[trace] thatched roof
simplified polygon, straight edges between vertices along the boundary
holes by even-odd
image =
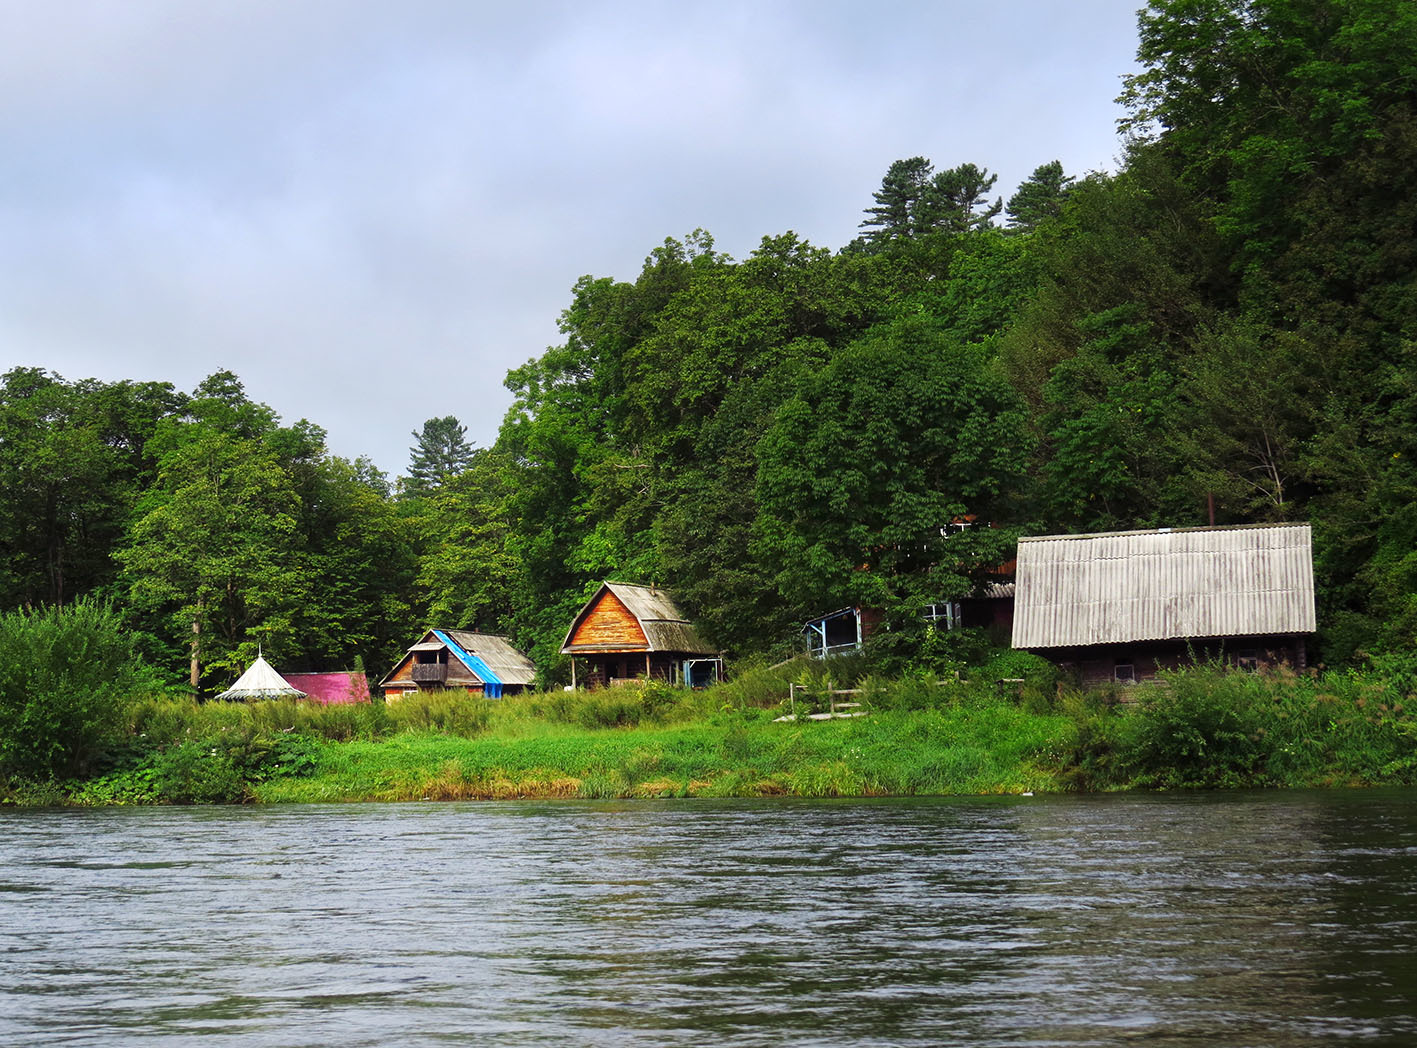
[[[1208,528],[1190,528],[1027,538],[1019,540],[1013,648],[1034,649],[1169,639],[1195,639],[1312,633],[1316,628],[1310,525],[1306,523]]]
[[[256,659],[231,688],[216,696],[217,700],[245,701],[250,700],[290,698],[304,698],[306,693],[292,686],[271,667],[259,654]]]

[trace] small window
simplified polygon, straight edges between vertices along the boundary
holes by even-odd
[[[1117,663],[1114,668],[1114,679],[1119,682],[1128,683],[1135,683],[1135,672],[1133,663]]]
[[[1236,664],[1239,669],[1249,672],[1256,672],[1259,668],[1259,652],[1255,649],[1243,649],[1238,652],[1236,659]]]
[[[925,605],[922,614],[922,618],[935,625],[938,630],[951,631],[959,627],[961,623],[961,609],[958,602],[944,602]]]

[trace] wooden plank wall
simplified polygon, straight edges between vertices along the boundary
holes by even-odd
[[[573,634],[570,646],[613,647],[629,650],[645,650],[648,646],[648,641],[634,616],[612,592],[605,590],[598,601],[585,616]]]

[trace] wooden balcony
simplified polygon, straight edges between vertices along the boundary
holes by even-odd
[[[446,682],[448,673],[448,665],[444,663],[414,663],[411,668],[413,682],[421,684],[442,684]]]

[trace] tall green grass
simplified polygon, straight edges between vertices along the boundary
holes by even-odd
[[[751,669],[724,685],[696,693],[654,684],[591,691],[535,693],[495,701],[451,692],[413,696],[397,702],[329,707],[286,701],[222,705],[160,695],[125,704],[108,766],[58,786],[11,781],[9,800],[84,804],[436,799],[549,796],[610,797],[786,794],[816,796],[1417,783],[1417,671],[1403,663],[1315,676],[1236,673],[1212,665],[1170,675],[1159,685],[1085,693],[1070,689],[1048,665],[1008,652],[973,673],[871,675],[869,665],[797,663]],[[832,691],[849,687],[864,716],[814,721],[807,715],[830,707]]]

